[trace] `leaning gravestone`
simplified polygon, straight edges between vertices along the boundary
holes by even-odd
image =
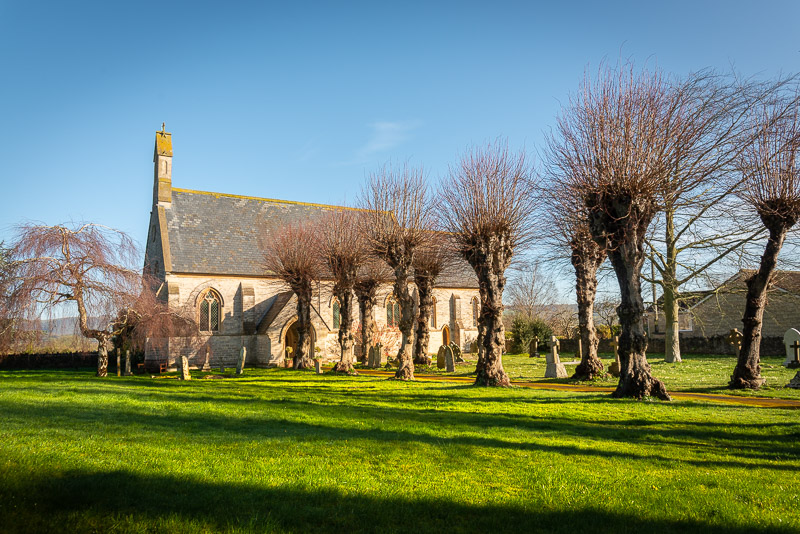
[[[451,373],[455,371],[454,366],[454,357],[452,349],[449,345],[445,346],[444,355],[445,361],[446,371]]]
[[[786,358],[783,363],[784,367],[792,367],[796,359],[796,356],[800,356],[800,333],[797,329],[791,328],[785,332],[783,339],[786,350]],[[793,346],[797,343],[797,347]],[[797,361],[800,361],[799,357]]]
[[[450,344],[450,348],[452,349],[454,361],[457,363],[464,363],[464,360],[463,360],[461,348],[455,342],[451,342]]]
[[[620,369],[619,346],[619,337],[615,336],[611,344],[614,350],[615,362],[609,367],[609,371],[612,376],[616,377],[620,377]]]
[[[437,353],[437,368],[440,369],[444,369],[445,367],[445,358],[444,354],[445,350],[445,345],[441,345]]]
[[[529,347],[529,357],[539,357],[538,349],[539,339],[537,336],[534,336],[530,342]]]
[[[374,356],[374,362],[375,368],[380,368],[383,364],[383,348],[382,344],[378,343],[375,347]]]
[[[546,359],[547,364],[546,367],[545,378],[566,378],[567,374],[564,366],[560,361],[558,353],[558,349],[560,345],[559,341],[556,336],[552,336],[550,341],[548,344],[551,350]]]
[[[242,375],[244,371],[244,368],[246,356],[246,348],[242,346],[236,368],[236,375]]]

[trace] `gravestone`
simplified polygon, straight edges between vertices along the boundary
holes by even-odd
[[[800,352],[792,346],[796,343],[800,343],[800,333],[797,329],[791,328],[785,332],[783,339],[786,350],[786,358],[783,363],[784,366],[788,368],[793,368],[796,366],[800,366]],[[798,363],[793,363],[797,360]]]
[[[455,342],[451,342],[450,345],[451,348],[453,353],[454,361],[457,363],[464,363],[464,362],[461,349]]]
[[[548,344],[551,350],[546,359],[547,364],[546,367],[545,378],[566,378],[567,374],[564,366],[560,361],[558,350],[560,346],[560,343],[556,336],[551,336],[551,340]]]
[[[236,368],[236,375],[242,375],[244,371],[244,368],[246,356],[246,348],[242,346]]]
[[[125,367],[124,375],[127,376],[132,376],[131,367],[130,350],[126,350]]]
[[[477,353],[478,352],[478,348],[477,341],[474,341],[470,343],[470,353],[473,354]]]
[[[529,357],[539,357],[538,349],[539,339],[537,336],[534,336],[529,345]]]
[[[575,359],[578,360],[582,360],[582,341],[580,337],[576,337],[576,348]]]
[[[383,366],[383,347],[381,343],[378,343],[375,347],[375,353],[374,360],[375,368],[379,368]]]
[[[180,365],[181,376],[181,380],[192,380],[189,372],[189,367],[188,358],[185,352],[182,352],[179,359]]]
[[[729,333],[725,338],[727,343],[731,345],[734,349],[735,354],[738,355],[741,349],[741,345],[743,337],[742,333],[738,329],[734,328]]]
[[[441,345],[437,353],[437,368],[440,369],[444,369],[445,367],[445,358],[444,353],[445,349],[445,345]]]
[[[367,367],[369,368],[373,368],[375,367],[374,363],[375,355],[375,348],[376,347],[372,346],[368,348],[368,358]]]
[[[454,357],[452,349],[449,345],[445,346],[444,355],[446,371],[451,373],[455,371],[454,364]]]
[[[207,372],[211,371],[210,362],[210,354],[211,350],[210,347],[206,347],[205,353],[205,357],[203,365],[201,369],[203,372]]]
[[[619,346],[619,337],[615,336],[612,341],[611,345],[613,349],[615,358],[615,362],[609,367],[609,371],[612,376],[616,377],[620,377],[620,369]]]
[[[323,374],[321,365],[321,361],[318,357],[317,359],[314,359],[315,364],[315,368],[316,374]]]
[[[800,371],[799,371],[792,380],[788,383],[786,387],[794,389],[800,389]]]

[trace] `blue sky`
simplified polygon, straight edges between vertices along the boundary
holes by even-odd
[[[678,75],[706,67],[768,77],[800,71],[800,2],[513,2],[213,2],[0,2],[0,157],[5,200],[0,217],[0,239],[9,239],[12,226],[26,219],[45,222],[94,221],[124,230],[143,243],[152,199],[152,157],[154,134],[164,120],[174,142],[173,186],[320,203],[353,202],[366,173],[391,159],[423,165],[436,180],[468,145],[504,136],[512,146],[535,150],[569,92],[575,90],[586,68],[595,69],[600,61],[628,57]]]

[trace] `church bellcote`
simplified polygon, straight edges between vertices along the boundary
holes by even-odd
[[[171,181],[172,159],[173,154],[171,137],[171,133],[165,131],[165,124],[162,122],[162,129],[156,132],[154,154],[154,196],[153,201],[155,205],[167,207],[171,207],[171,196],[172,188]]]

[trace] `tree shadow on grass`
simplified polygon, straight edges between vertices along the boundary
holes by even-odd
[[[84,531],[151,531],[179,532],[188,530],[203,531],[289,532],[296,533],[323,532],[369,533],[376,532],[461,532],[523,533],[534,532],[658,532],[662,534],[694,532],[714,534],[790,533],[790,528],[747,525],[715,524],[698,520],[663,519],[656,510],[650,517],[606,509],[561,506],[556,509],[543,509],[541,503],[531,502],[525,507],[499,504],[469,504],[458,498],[435,499],[404,496],[381,497],[337,490],[284,485],[273,487],[192,480],[164,475],[142,475],[121,471],[106,473],[75,471],[12,482],[0,482],[0,497],[15,492],[14,508],[5,510],[3,525],[11,531],[27,532]]]

